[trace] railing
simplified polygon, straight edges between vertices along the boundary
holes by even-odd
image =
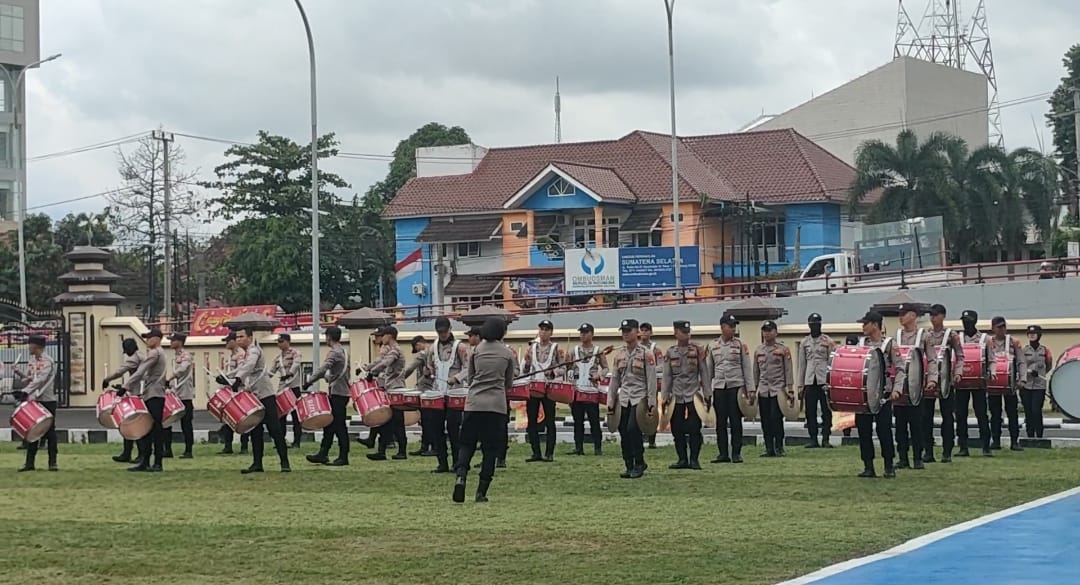
[[[517,315],[568,313],[593,310],[661,306],[680,304],[740,300],[752,297],[791,297],[801,295],[797,289],[800,278],[776,279],[763,278],[681,289],[667,288],[642,290],[624,294],[566,295],[524,297],[495,301],[490,305],[506,309]],[[1080,259],[1049,260],[1056,263],[1055,270],[1041,273],[1038,268],[1046,259],[955,265],[940,267],[867,272],[845,277],[827,275],[820,278],[824,288],[800,293],[815,296],[886,290],[904,291],[915,287],[954,286],[1052,278],[1080,277]],[[389,307],[382,310],[395,316],[398,322],[419,322],[441,314],[455,319],[467,311],[463,306],[452,303]],[[190,322],[177,320],[170,323],[152,323],[163,328],[170,324],[172,330],[186,331]],[[298,319],[311,316],[307,312],[290,314]],[[646,299],[631,298],[638,295],[663,295]],[[837,280],[846,284],[831,287]],[[884,286],[881,281],[890,281]]]

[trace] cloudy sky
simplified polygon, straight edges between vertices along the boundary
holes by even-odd
[[[551,142],[554,135],[552,96],[556,74],[561,78],[564,141],[616,138],[636,128],[666,132],[669,126],[665,13],[662,0],[306,0],[315,38],[319,73],[320,130],[337,132],[345,152],[387,155],[402,138],[430,120],[464,127],[478,145],[497,146]],[[260,128],[306,142],[309,131],[307,47],[298,13],[291,0],[47,0],[41,6],[41,55],[63,52],[63,58],[28,74],[28,156],[35,157],[141,133],[161,126],[173,132],[248,142]],[[763,112],[778,113],[880,65],[892,58],[896,13],[895,0],[677,0],[675,18],[679,131],[683,134],[734,131]],[[1062,74],[1061,58],[1070,44],[1079,41],[1080,17],[1073,0],[1010,0],[990,2],[989,15],[1002,102],[1053,90]],[[102,197],[86,197],[119,186],[113,148],[29,162],[28,206],[56,217],[72,211],[98,211],[106,204]],[[1002,110],[1008,146],[1038,145],[1033,116],[1043,137],[1044,102]],[[323,164],[341,175],[360,193],[386,173],[386,160],[339,159]],[[222,160],[223,144],[178,137],[191,166],[206,176]],[[907,0],[910,12],[921,14],[927,0]]]

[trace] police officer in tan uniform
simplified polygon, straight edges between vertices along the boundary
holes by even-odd
[[[348,356],[341,343],[342,331],[338,326],[326,327],[324,334],[328,349],[324,362],[301,387],[306,391],[317,381],[325,378],[329,385],[329,395],[332,418],[331,424],[323,430],[323,436],[318,453],[306,455],[306,459],[312,463],[334,466],[349,466],[349,454],[350,448],[346,420],[348,403],[350,398]],[[340,452],[336,460],[330,461],[328,455],[336,437]]]
[[[268,374],[262,349],[254,339],[254,331],[251,327],[237,331],[237,342],[245,351],[245,358],[238,366],[233,389],[237,389],[241,384],[261,402],[265,414],[262,421],[250,431],[252,447],[252,464],[247,468],[241,470],[241,474],[263,473],[263,457],[265,444],[264,429],[271,439],[279,458],[281,472],[287,473],[291,471],[281,418],[278,414],[275,391]]]
[[[171,347],[174,351],[173,366],[173,372],[166,380],[167,384],[171,385],[177,396],[185,407],[185,411],[180,423],[185,446],[185,450],[180,458],[187,459],[193,458],[192,451],[194,441],[193,430],[194,371],[193,355],[183,347],[188,336],[181,333],[174,333],[169,338]],[[172,431],[166,428],[166,457],[171,456]]]
[[[123,385],[120,394],[128,392],[141,396],[153,420],[152,431],[139,440],[142,458],[136,466],[129,468],[129,471],[140,472],[147,471],[158,472],[162,471],[162,461],[164,457],[165,441],[164,431],[162,427],[165,396],[165,383],[167,359],[161,347],[162,332],[155,328],[142,335],[146,342],[147,348],[143,360],[136,371]]]
[[[277,339],[277,343],[280,353],[268,374],[270,376],[279,375],[278,392],[291,391],[298,400],[301,396],[302,374],[301,370],[302,358],[301,354],[291,346],[291,335],[282,332]],[[293,437],[292,448],[298,448],[301,442],[302,430],[297,410],[293,409],[291,416],[293,427]]]
[[[898,468],[903,469],[911,467],[915,469],[924,469],[924,449],[923,440],[925,436],[921,428],[923,420],[921,401],[919,406],[909,405],[894,405],[894,410],[896,427],[895,434],[898,451]],[[901,327],[893,341],[900,347],[919,347],[924,355],[931,356],[933,349],[923,329],[917,326],[917,320],[922,308],[914,303],[906,303],[899,306],[898,310]],[[909,446],[914,458],[913,463],[908,460]],[[903,367],[907,364],[898,362],[898,367]]]
[[[1047,384],[1047,372],[1053,367],[1053,355],[1046,346],[1041,344],[1042,328],[1038,325],[1030,325],[1027,330],[1029,344],[1024,346],[1022,354],[1023,368],[1021,372],[1021,396],[1025,413],[1025,425],[1026,433],[1029,438],[1043,438],[1043,409]]]
[[[955,392],[957,405],[956,414],[956,432],[959,449],[956,456],[963,457],[969,457],[968,440],[968,407],[970,403],[974,411],[978,424],[983,455],[990,458],[992,454],[990,447],[990,430],[987,412],[987,395],[985,383],[981,383],[981,388],[967,389],[957,388]],[[978,316],[977,312],[968,308],[961,312],[961,321],[963,328],[962,343],[977,343],[982,341],[989,345],[988,336],[977,329]]]
[[[390,390],[404,387],[401,374],[405,366],[405,358],[397,343],[398,329],[391,325],[379,327],[373,334],[381,345],[380,356],[377,361],[362,369],[367,371],[368,380],[378,377],[380,387]],[[376,453],[367,455],[368,460],[379,461],[387,460],[386,454],[391,436],[399,451],[391,458],[395,460],[407,460],[407,439],[404,421],[404,412],[393,408],[390,422],[373,430],[366,445],[371,449],[376,436],[378,437],[378,449]]]
[[[742,463],[742,415],[738,400],[739,392],[745,392],[752,403],[754,399],[750,389],[753,382],[751,360],[748,347],[735,334],[735,329],[739,322],[734,315],[725,315],[720,320],[721,336],[713,340],[707,348],[706,366],[709,370],[713,397],[711,404],[715,404],[717,419],[716,431],[719,453],[712,463]],[[730,425],[730,442],[727,434]]]
[[[1002,418],[1003,402],[1005,412],[1008,418],[1008,428],[1011,441],[1010,450],[1022,452],[1023,448],[1019,443],[1019,420],[1018,411],[1019,399],[1016,391],[1003,395],[987,395],[990,414],[991,436],[991,449],[996,450],[1001,449]],[[1005,318],[1000,316],[995,316],[992,320],[993,335],[990,340],[989,349],[992,357],[1009,351],[1013,362],[1013,375],[1019,378],[1023,372],[1022,349],[1020,342],[1015,338],[1007,336],[1007,324]]]
[[[862,325],[864,336],[861,340],[861,345],[878,348],[884,354],[886,380],[885,387],[885,400],[877,414],[856,414],[855,418],[858,431],[861,457],[864,463],[864,471],[857,477],[868,478],[877,477],[874,467],[875,451],[872,435],[876,431],[885,463],[884,478],[895,478],[895,448],[892,427],[893,410],[891,401],[899,399],[905,378],[902,370],[894,369],[900,364],[900,356],[894,340],[884,335],[882,327],[883,323],[882,314],[870,310],[859,321]],[[889,371],[896,371],[895,378],[889,376]]]
[[[642,322],[639,327],[640,333],[640,341],[643,347],[652,352],[657,363],[658,386],[662,384],[663,373],[661,364],[665,354],[656,342],[652,341],[653,331],[653,327],[651,323],[647,322]],[[647,436],[648,442],[648,449],[654,449],[657,447],[656,442],[656,433]],[[658,393],[661,388],[658,387]]]
[[[939,304],[935,304],[930,307],[931,328],[925,332],[930,353],[928,354],[929,366],[928,389],[940,387],[942,373],[939,366],[938,354],[942,352],[942,346],[946,344],[952,349],[952,383],[954,389],[948,398],[941,398],[939,402],[942,419],[941,430],[943,445],[941,462],[951,463],[955,437],[956,397],[958,391],[954,388],[959,381],[964,365],[964,355],[960,337],[958,333],[943,326],[946,315],[946,306]],[[927,463],[934,462],[932,435],[934,426],[935,399],[924,397],[922,407],[922,425],[924,453],[923,460]]]
[[[777,324],[773,321],[765,321],[761,327],[763,342],[754,352],[754,382],[758,400],[760,404],[761,421],[766,450],[761,457],[784,456],[784,418],[778,400],[794,400],[795,396],[792,391],[793,377],[792,359],[790,350],[777,340]]]
[[[226,386],[231,386],[235,371],[244,358],[246,352],[236,344],[237,335],[235,331],[230,331],[222,340],[229,355],[225,370],[214,380],[219,384]],[[233,454],[232,441],[235,434],[227,424],[223,424],[219,430],[219,435],[224,445],[223,450],[218,454]],[[241,443],[240,454],[247,454],[249,441],[249,434],[244,432],[241,436]]]
[[[125,374],[130,375],[135,373],[144,356],[138,350],[138,344],[135,339],[127,338],[122,341],[122,350],[125,355],[122,365],[103,379],[102,390],[107,390],[112,381],[122,378]],[[130,463],[133,448],[140,444],[133,440],[124,439],[121,454],[112,457],[113,461],[124,463]],[[136,454],[136,460],[142,460],[141,449]]]
[[[651,415],[657,406],[656,361],[653,353],[639,343],[639,324],[637,320],[628,319],[621,322],[620,329],[625,345],[616,351],[613,361],[612,376],[607,400],[608,415],[614,415],[617,404],[621,408],[619,424],[620,440],[625,467],[622,478],[635,479],[642,477],[647,467],[644,457],[644,436],[637,423],[636,408],[647,408]]]
[[[430,391],[433,386],[433,375],[427,366],[430,351],[429,342],[423,335],[416,335],[411,341],[411,350],[413,358],[402,372],[400,377],[404,381],[415,372],[416,376],[415,390],[422,392]],[[415,456],[435,456],[434,442],[432,438],[434,423],[425,424],[422,417],[421,422],[421,449],[408,454]],[[357,439],[362,443],[362,439]]]
[[[568,368],[568,381],[583,392],[599,392],[599,381],[609,372],[606,356],[600,348],[594,345],[593,338],[595,330],[591,323],[582,323],[578,329],[581,343],[575,346],[570,357],[571,364]],[[588,419],[595,456],[602,455],[602,432],[600,418],[599,404],[592,402],[583,402],[575,401],[570,405],[573,418],[573,429],[575,448],[568,455],[584,455],[585,423]]]
[[[709,371],[706,365],[706,349],[699,344],[691,341],[691,326],[689,321],[679,320],[672,323],[677,344],[668,349],[663,358],[662,399],[666,405],[674,401],[675,406],[671,418],[671,429],[679,462],[669,465],[669,469],[688,469],[701,470],[699,456],[703,440],[701,430],[702,424],[694,403],[695,395],[705,401],[710,387]],[[689,456],[686,450],[689,445]]]
[[[806,417],[810,440],[806,448],[833,447],[829,441],[832,424],[832,418],[827,395],[824,389],[827,379],[830,355],[836,348],[836,343],[827,335],[822,332],[822,315],[813,312],[808,318],[809,334],[799,343],[799,372],[797,380],[799,396],[805,399]],[[818,407],[821,411],[821,443],[818,442]]]

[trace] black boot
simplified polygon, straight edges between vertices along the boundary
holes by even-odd
[[[596,444],[594,447],[594,456],[602,456],[602,448],[600,444]]]
[[[870,462],[864,462],[864,470],[856,477],[865,478],[872,478],[876,477],[876,473],[872,461]]]
[[[332,466],[349,466],[349,459],[347,454],[339,454],[339,457],[325,465]]]
[[[567,455],[579,456],[583,456],[585,454],[583,448],[583,441],[575,441],[575,449],[567,453]]]
[[[538,449],[534,449],[531,456],[525,461],[528,463],[535,462],[539,462],[543,461],[543,457]]]
[[[644,474],[645,470],[647,469],[647,465],[642,458],[636,462],[632,468],[629,473],[629,478],[634,479],[641,478]]]
[[[507,467],[505,458],[501,458],[496,461],[496,468],[505,468]]]
[[[327,453],[320,450],[317,454],[310,454],[305,457],[310,463],[319,464],[325,464],[329,462],[328,455]]]
[[[765,448],[766,446],[765,452],[761,453],[759,457],[767,457],[771,458],[777,456],[774,439],[770,436],[766,436],[764,438]]]
[[[454,489],[453,488],[452,500],[457,503],[463,503],[465,499],[466,481],[466,477],[460,474],[456,479]]]
[[[968,448],[966,445],[961,445],[958,451],[957,456],[960,457],[969,457],[970,455]]]
[[[925,469],[925,465],[922,458],[916,456],[914,459],[913,469],[920,470]]]
[[[627,479],[631,478],[631,471],[634,467],[632,460],[624,457],[624,461],[625,471],[619,476],[622,478]]]
[[[952,446],[946,445],[944,446],[941,460],[942,463],[952,463]]]
[[[936,461],[934,456],[933,447],[926,448],[925,454],[921,460],[925,463],[935,463]]]
[[[1023,451],[1024,449],[1020,444],[1018,440],[1015,440],[1011,442],[1010,450],[1013,451]]]
[[[475,501],[478,503],[483,503],[488,502],[487,493],[488,489],[490,485],[490,480],[480,480],[475,497]]]
[[[784,439],[778,437],[774,439],[775,445],[775,451],[778,457],[785,457],[786,455],[785,447],[784,443]]]
[[[265,472],[261,463],[254,463],[247,468],[241,470],[241,474],[262,473]]]
[[[436,474],[443,473],[449,473],[451,470],[445,457],[441,457],[438,462],[438,466],[431,472]]]
[[[822,448],[834,448],[830,441],[830,434],[826,432],[822,434],[822,438],[821,443]]]
[[[58,471],[57,456],[56,452],[49,455],[48,462],[48,471]]]
[[[373,432],[369,432],[369,435],[367,439],[357,438],[358,443],[363,444],[366,448],[371,449],[375,448],[376,444],[376,440]]]
[[[817,437],[812,434],[809,438],[810,442],[803,447],[806,448],[811,449],[818,448],[822,448],[818,441]]]
[[[887,479],[896,478],[896,468],[893,463],[893,460],[889,459],[886,459],[885,464],[885,470],[884,477]]]

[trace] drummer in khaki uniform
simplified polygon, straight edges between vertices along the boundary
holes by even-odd
[[[1025,413],[1025,425],[1027,436],[1031,438],[1043,438],[1043,410],[1047,385],[1047,372],[1053,367],[1053,355],[1046,346],[1041,344],[1042,328],[1038,325],[1030,325],[1027,330],[1028,344],[1023,347],[1022,356],[1023,368],[1020,372],[1021,396]]]
[[[789,349],[777,340],[777,324],[773,321],[765,321],[762,326],[763,343],[754,352],[754,378],[757,395],[760,405],[761,422],[766,448],[761,457],[771,457],[784,456],[784,419],[778,400],[794,401],[795,397],[792,390],[793,372],[791,353]]]
[[[430,351],[429,342],[423,335],[416,335],[411,341],[411,351],[413,358],[402,372],[400,377],[404,381],[415,372],[416,376],[415,390],[422,392],[431,391],[434,377],[427,366]],[[432,422],[425,425],[422,417],[421,422],[421,449],[408,454],[415,456],[435,456]],[[362,439],[357,439],[362,443]]]
[[[947,398],[940,398],[942,448],[942,463],[951,463],[955,437],[956,398],[958,390],[954,388],[960,379],[964,364],[963,347],[958,333],[943,326],[946,315],[946,306],[939,304],[934,304],[929,308],[931,328],[925,332],[926,340],[929,348],[928,359],[929,365],[928,390],[933,390],[940,386],[941,372],[937,357],[943,345],[947,343],[952,350],[952,383],[954,389]],[[922,405],[922,419],[923,445],[925,450],[924,463],[934,463],[933,438],[935,400],[924,397]]]
[[[268,374],[270,376],[279,375],[278,392],[290,391],[298,400],[301,396],[302,374],[301,370],[302,358],[301,353],[291,346],[291,335],[282,332],[277,339],[277,343],[280,353]],[[291,418],[293,426],[293,438],[292,447],[297,449],[300,445],[303,431],[301,426],[298,411],[294,408],[291,413]],[[282,425],[284,433],[284,419]]]
[[[192,451],[194,442],[193,425],[194,375],[194,357],[184,346],[188,335],[180,333],[174,333],[169,338],[171,348],[174,352],[173,365],[173,373],[165,379],[167,384],[171,385],[184,406],[185,410],[180,422],[186,451],[181,455],[182,460],[193,458]],[[166,428],[166,457],[171,455],[172,432]]]
[[[900,362],[900,356],[894,340],[885,336],[882,329],[883,319],[882,314],[870,310],[859,321],[862,325],[864,336],[861,345],[880,349],[884,355],[885,369],[885,400],[877,414],[856,414],[855,418],[858,431],[861,455],[864,465],[864,471],[857,476],[869,479],[877,476],[874,468],[875,450],[872,437],[875,427],[885,464],[884,478],[895,478],[896,474],[894,465],[895,451],[892,427],[893,410],[892,401],[899,399],[905,380],[903,370],[896,369]],[[888,376],[890,371],[896,371],[895,380]]]
[[[329,384],[329,396],[332,418],[331,424],[323,430],[323,436],[318,453],[307,455],[306,459],[312,463],[336,466],[349,466],[349,443],[346,418],[348,403],[350,398],[349,385],[348,356],[341,342],[342,331],[337,325],[325,328],[325,340],[329,348],[323,364],[316,370],[301,388],[306,391],[319,380],[325,378]],[[338,458],[330,462],[328,455],[336,436],[338,442],[339,452]]]
[[[620,329],[625,345],[617,350],[614,356],[611,381],[608,393],[608,416],[614,416],[617,404],[621,409],[619,424],[620,440],[626,470],[620,477],[630,479],[636,479],[642,477],[647,467],[644,457],[644,438],[637,421],[636,410],[639,406],[647,408],[651,415],[657,406],[656,361],[654,354],[639,343],[639,325],[637,320],[628,319],[621,322]]]
[[[924,447],[923,440],[925,436],[922,430],[922,402],[918,406],[910,405],[894,405],[895,423],[895,435],[898,451],[898,469],[905,469],[910,467],[919,470],[924,469]],[[917,320],[923,308],[913,303],[905,303],[898,306],[899,319],[901,327],[897,333],[893,342],[900,347],[911,347],[918,346],[925,356],[932,356],[933,348],[923,329],[917,326]],[[909,447],[914,459],[913,465],[908,457]],[[897,361],[898,367],[906,367],[906,363]],[[900,387],[901,392],[905,389]]]
[[[755,399],[750,389],[753,382],[750,356],[748,347],[735,335],[735,329],[739,322],[734,315],[725,315],[720,320],[721,336],[713,340],[707,348],[706,366],[710,373],[712,400],[706,402],[710,406],[715,403],[717,419],[716,433],[720,455],[712,463],[742,463],[742,413],[738,402],[739,392],[745,392],[748,400],[753,403]],[[728,429],[730,424],[731,431],[729,444]]]
[[[1016,391],[1003,395],[987,395],[988,406],[990,411],[991,441],[991,450],[1001,450],[1002,417],[1003,403],[1005,413],[1008,418],[1008,429],[1011,441],[1010,451],[1022,451],[1023,447],[1019,443],[1019,420],[1018,411],[1019,399]],[[994,316],[991,322],[993,334],[989,342],[989,349],[992,361],[997,355],[1011,351],[1013,366],[1013,374],[1018,380],[1024,371],[1024,366],[1022,362],[1022,348],[1020,342],[1014,337],[1007,337],[1007,324],[1005,318],[1000,316]],[[1006,338],[1011,342],[1011,347],[1006,347]]]
[[[807,425],[810,441],[805,448],[832,447],[829,440],[832,424],[832,418],[825,387],[831,354],[836,348],[836,342],[822,332],[822,316],[818,313],[812,313],[808,318],[809,334],[799,343],[799,372],[797,380],[799,397],[805,398]],[[819,406],[821,411],[821,443],[818,442],[818,410]]]
[[[674,401],[674,410],[671,417],[671,429],[679,462],[669,465],[669,469],[689,469],[700,470],[699,455],[704,440],[701,431],[702,423],[695,407],[695,396],[699,396],[702,401],[706,401],[706,389],[710,388],[709,371],[706,365],[706,351],[704,347],[690,340],[690,321],[673,321],[673,329],[677,344],[669,348],[663,358],[662,400],[666,405]],[[686,451],[689,444],[689,457]]]
[[[640,342],[645,348],[653,353],[658,365],[657,369],[658,383],[658,392],[661,390],[663,377],[662,364],[665,354],[658,344],[652,340],[653,333],[653,327],[651,323],[646,322],[642,322],[639,327],[640,333]],[[647,436],[649,449],[654,449],[657,447],[656,442],[656,433]]]
[[[244,474],[263,473],[263,457],[265,444],[264,435],[264,428],[269,435],[279,456],[280,470],[287,473],[291,471],[281,418],[278,414],[275,390],[269,378],[262,349],[254,339],[254,329],[246,328],[237,331],[237,343],[246,351],[244,360],[236,369],[236,380],[233,385],[234,391],[241,384],[261,402],[265,414],[261,422],[250,431],[252,454],[252,464],[247,468],[240,471]]]
[[[369,380],[378,378],[380,387],[389,390],[399,389],[405,387],[400,373],[405,369],[405,358],[397,343],[398,329],[391,325],[379,327],[373,334],[381,346],[379,359],[365,368]],[[407,440],[404,421],[404,412],[393,408],[390,422],[374,429],[365,444],[368,448],[372,448],[376,435],[378,436],[378,452],[366,454],[368,459],[374,461],[383,461],[387,459],[386,452],[391,438],[396,445],[398,452],[390,458],[394,460],[407,460]]]
[[[135,373],[144,356],[138,350],[138,343],[133,338],[127,338],[122,341],[122,350],[125,356],[121,366],[104,378],[102,384],[102,390],[108,390],[110,383],[114,380],[122,378],[125,374],[130,375]],[[121,463],[130,463],[132,451],[138,442],[128,439],[123,439],[123,446],[121,454],[112,457],[113,461]],[[136,455],[136,460],[142,460],[141,450]]]
[[[53,415],[50,425],[44,436],[47,446],[49,471],[57,471],[57,444],[56,421],[57,399],[55,391],[57,371],[55,360],[45,352],[47,339],[40,335],[30,335],[28,339],[29,351],[31,356],[29,378],[19,374],[28,383],[18,394],[28,401],[36,401]],[[35,470],[35,460],[39,445],[39,441],[27,442],[24,465],[17,470],[22,472]]]

